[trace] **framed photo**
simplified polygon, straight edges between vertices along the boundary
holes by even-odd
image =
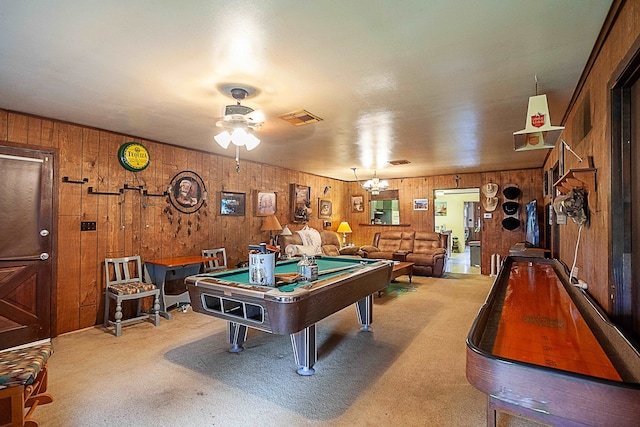
[[[319,218],[323,218],[330,219],[332,215],[332,203],[330,200],[319,198],[318,201],[318,212],[319,212],[318,216]]]
[[[246,197],[245,193],[227,192],[222,191],[220,194],[220,215],[243,216],[245,215]]]
[[[306,223],[311,217],[312,212],[310,196],[310,187],[297,184],[290,184],[291,216],[292,222],[297,223]]]
[[[435,216],[447,216],[447,202],[440,202],[436,201],[435,204]]]
[[[352,212],[364,212],[364,197],[361,195],[353,195],[352,197],[351,195],[351,200]]]
[[[254,192],[254,196],[256,207],[256,216],[262,217],[267,216],[275,215],[277,211],[277,197],[276,192],[270,191],[265,191],[257,190]]]
[[[178,211],[189,214],[198,211],[203,205],[206,199],[206,189],[202,178],[196,173],[192,171],[182,171],[175,175],[172,179],[169,185],[168,196],[171,203]]]
[[[416,210],[428,210],[428,199],[414,199],[413,202],[413,209]]]

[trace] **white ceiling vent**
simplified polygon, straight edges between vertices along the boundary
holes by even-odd
[[[293,125],[298,126],[314,123],[318,122],[323,120],[323,119],[305,110],[296,111],[280,115],[279,117]]]
[[[392,165],[403,165],[411,163],[409,160],[403,159],[399,159],[397,160],[392,160],[387,163],[390,163]]]

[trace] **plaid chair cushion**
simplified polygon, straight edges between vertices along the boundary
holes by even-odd
[[[156,289],[155,285],[151,283],[137,282],[126,282],[126,283],[110,285],[108,288],[109,292],[118,295],[130,295],[144,292]]]
[[[49,342],[37,345],[4,351],[0,352],[0,389],[23,385],[28,385],[32,384],[34,380],[53,352],[52,344]]]

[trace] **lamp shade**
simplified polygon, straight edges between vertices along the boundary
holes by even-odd
[[[278,231],[282,230],[282,227],[279,222],[277,218],[273,215],[269,216],[267,216],[264,220],[262,224],[261,231]]]
[[[348,222],[341,222],[338,227],[337,232],[340,233],[352,233],[352,230],[349,225]]]
[[[548,106],[546,95],[537,95],[529,98],[527,117],[525,124],[525,129],[513,133],[514,139],[514,147],[515,151],[525,151],[539,149],[548,149],[554,147],[564,128],[561,126],[552,126]]]
[[[260,140],[252,134],[248,132],[242,127],[236,127],[231,134],[226,130],[217,135],[213,136],[215,140],[222,148],[226,149],[232,143],[237,146],[245,146],[248,151],[252,150],[258,146],[260,142]]]
[[[285,225],[282,230],[280,234],[280,235],[284,236],[288,236],[292,235],[292,233],[290,229],[289,230],[288,225]]]

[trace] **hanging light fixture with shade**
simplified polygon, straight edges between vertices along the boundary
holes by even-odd
[[[356,180],[360,185],[360,186],[373,195],[379,195],[380,191],[384,191],[388,189],[389,183],[385,180],[380,180],[377,176],[374,170],[374,175],[372,179],[367,180],[364,184],[361,184],[357,176],[356,172],[356,168],[350,168],[353,170]]]
[[[245,99],[251,94],[255,94],[255,89],[247,87],[228,87],[222,91],[229,94],[237,101],[236,105],[227,105],[225,108],[225,116],[216,122],[216,126],[224,129],[220,133],[214,136],[214,139],[222,148],[227,149],[231,143],[236,147],[236,172],[239,172],[239,148],[245,146],[248,151],[252,150],[260,144],[260,140],[251,132],[258,130],[262,127],[264,121],[264,117],[261,112],[255,111],[251,108],[240,104],[240,101]]]
[[[563,126],[552,126],[549,111],[546,95],[537,95],[537,77],[536,75],[536,96],[529,97],[527,116],[524,129],[513,133],[515,151],[526,151],[540,149],[548,149],[554,147],[564,128]]]

